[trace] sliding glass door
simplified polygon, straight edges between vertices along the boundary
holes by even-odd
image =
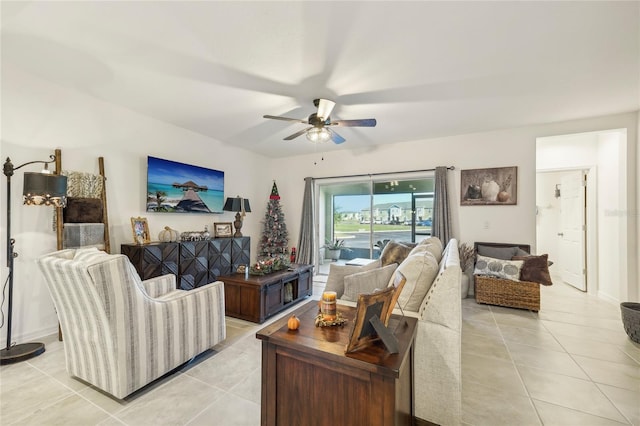
[[[322,246],[336,240],[343,240],[345,249],[341,251],[339,261],[348,261],[355,258],[375,259],[379,257],[381,250],[388,240],[416,242],[431,234],[434,180],[432,172],[420,176],[388,176],[378,179],[335,179],[317,182],[318,230],[318,240],[320,244],[319,263],[323,264],[329,261]]]

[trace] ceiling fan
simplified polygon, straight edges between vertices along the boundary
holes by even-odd
[[[284,140],[292,140],[306,133],[306,138],[315,143],[324,142],[331,140],[338,145],[346,141],[344,138],[328,127],[334,126],[355,127],[375,127],[377,123],[376,119],[337,120],[332,121],[330,115],[336,103],[326,99],[315,99],[314,104],[318,109],[317,113],[313,113],[306,119],[298,119],[279,116],[268,115],[264,115],[263,118],[297,122],[312,125],[308,127],[284,138]]]

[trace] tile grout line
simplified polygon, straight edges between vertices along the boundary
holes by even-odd
[[[580,369],[589,379],[590,382],[595,386],[605,399],[611,403],[611,404],[622,417],[630,424],[633,424],[630,420],[622,411],[613,400],[606,395],[603,391],[598,384],[578,361],[574,358],[574,354],[570,353],[568,349],[563,345],[552,331],[548,329],[544,322],[545,321],[541,321],[542,325],[549,333],[553,338],[562,348],[565,352],[570,358]],[[599,361],[599,359],[593,358]],[[578,410],[576,411],[583,412]]]
[[[506,343],[506,340],[495,317],[495,314],[492,307],[489,305],[489,310],[495,323],[497,329],[500,337],[501,338],[507,352],[512,365],[515,370],[526,393],[530,403],[538,419],[540,425],[544,425],[542,418],[536,406],[529,390],[525,383],[512,355],[511,351]]]
[[[590,382],[594,385],[606,400],[609,401],[619,414],[630,424],[632,424],[620,409],[602,390],[579,362],[574,358],[574,354],[570,353],[564,345],[559,340],[555,334],[550,330],[542,319],[541,320],[537,314],[538,319],[545,331],[549,333],[569,357],[588,378]],[[610,420],[614,420],[602,416],[567,407],[549,402],[548,403],[582,413],[593,415]],[[557,322],[575,325],[571,323],[566,323],[562,321],[550,320],[545,320],[551,322]],[[557,312],[566,313],[562,311],[555,311]]]
[[[92,401],[87,398],[79,392],[73,389],[67,385],[51,375],[31,363],[32,362],[26,361],[30,366],[45,376],[51,379],[62,386],[68,389],[72,393],[68,395],[60,398],[56,400],[50,404],[43,407],[44,408],[48,408],[66,399],[75,395],[82,399],[106,414],[107,414],[108,418],[114,418],[120,421],[119,419]],[[84,386],[83,390],[91,388],[92,387],[83,383],[85,382],[81,382]],[[24,419],[36,413],[32,413],[23,417],[20,419]]]

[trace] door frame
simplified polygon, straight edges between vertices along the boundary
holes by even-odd
[[[585,220],[585,244],[584,249],[586,253],[585,258],[585,278],[587,290],[587,294],[597,296],[599,285],[598,281],[599,271],[598,263],[597,224],[597,168],[594,164],[590,166],[583,166],[546,169],[536,170],[536,174],[540,173],[561,172],[565,172],[581,170],[586,174],[586,197]]]

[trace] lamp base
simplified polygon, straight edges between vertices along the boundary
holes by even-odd
[[[241,232],[241,230],[243,223],[242,218],[239,212],[235,214],[235,220],[233,223],[236,230],[233,236],[234,238],[238,238],[243,236]]]
[[[45,352],[45,344],[36,342],[32,343],[18,344],[11,347],[0,350],[0,365],[2,365],[19,362],[35,357]]]

